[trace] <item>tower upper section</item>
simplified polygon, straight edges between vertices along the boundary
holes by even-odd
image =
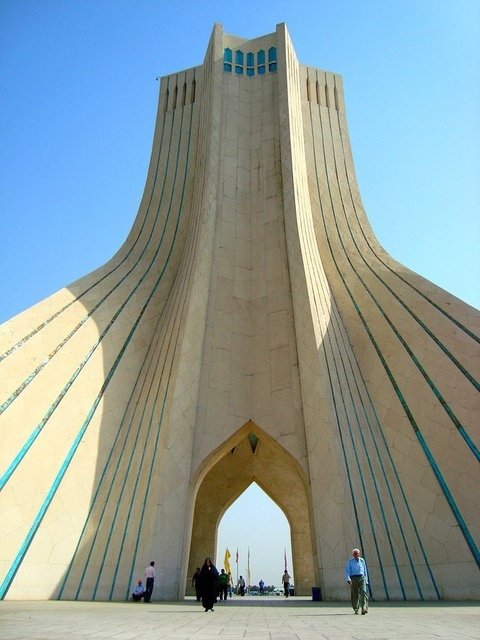
[[[200,76],[209,77],[212,70],[211,64],[227,76],[235,76],[239,82],[246,80],[252,82],[273,74],[282,73],[282,58],[285,40],[290,41],[285,24],[280,22],[275,32],[256,38],[248,39],[224,33],[222,25],[215,25],[203,65],[163,77],[162,82],[166,87],[161,95],[161,110],[170,111],[199,100],[198,85]],[[341,76],[318,68],[302,65],[297,60],[292,46],[291,53],[302,74],[301,94],[304,101],[340,111],[344,111],[344,103]]]

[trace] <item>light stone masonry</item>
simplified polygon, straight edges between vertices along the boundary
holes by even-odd
[[[376,601],[473,600],[480,598],[479,551],[480,313],[392,259],[378,243],[362,205],[350,147],[341,76],[299,63],[284,23],[275,32],[252,40],[226,34],[215,24],[203,64],[162,78],[151,160],[141,205],[126,242],[108,263],[0,326],[0,435],[1,487],[0,599],[124,600],[152,557],[162,578],[162,600],[177,601],[191,593],[190,578],[205,556],[215,557],[218,522],[230,505],[255,481],[283,511],[290,525],[296,595],[307,596],[318,585],[325,601],[344,600],[343,565],[353,546],[359,546],[367,562]]]

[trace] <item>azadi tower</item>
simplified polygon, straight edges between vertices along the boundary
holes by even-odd
[[[183,599],[194,569],[207,555],[215,556],[217,528],[222,515],[253,481],[284,511],[290,525],[296,593],[308,595],[318,585],[325,600],[347,599],[342,570],[352,547],[359,546],[368,563],[373,597],[380,600],[478,599],[480,593],[478,540],[480,523],[479,442],[480,313],[397,262],[382,249],[369,226],[356,181],[347,128],[342,81],[338,75],[299,63],[284,24],[273,33],[250,40],[226,34],[215,24],[203,64],[162,78],[152,153],[144,194],[133,227],[117,254],[104,265],[1,326],[1,546],[1,598],[13,599],[126,600],[134,581],[152,558],[158,571],[154,599]]]

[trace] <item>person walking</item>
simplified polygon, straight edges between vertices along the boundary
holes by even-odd
[[[282,577],[282,581],[284,589],[284,593],[285,597],[289,597],[289,593],[290,581],[291,578],[288,572],[286,568]]]
[[[150,603],[153,590],[155,575],[155,567],[154,569],[155,562],[151,561],[149,566],[145,570],[146,584],[145,586],[144,603]]]
[[[210,557],[207,557],[200,571],[200,589],[202,602],[205,612],[209,611],[214,611],[213,606],[217,602],[218,584],[218,571],[211,561]]]
[[[366,589],[369,581],[367,569],[365,561],[360,555],[359,549],[352,549],[352,557],[347,561],[344,572],[346,582],[350,585],[351,595],[351,603],[355,614],[357,615],[360,607],[362,615],[368,614],[368,597]]]
[[[242,575],[241,574],[237,584],[237,594],[240,594],[240,596],[244,596],[245,594],[245,581]]]
[[[226,601],[228,596],[228,576],[224,569],[222,569],[218,577],[218,592],[220,601]]]
[[[197,602],[200,602],[201,598],[200,585],[200,567],[197,567],[193,575],[192,580],[192,587],[195,587],[196,597]]]

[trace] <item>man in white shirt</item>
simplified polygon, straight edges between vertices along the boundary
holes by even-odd
[[[144,602],[146,603],[150,602],[153,589],[155,576],[154,561],[151,561],[149,566],[145,570],[146,583],[145,587]]]

